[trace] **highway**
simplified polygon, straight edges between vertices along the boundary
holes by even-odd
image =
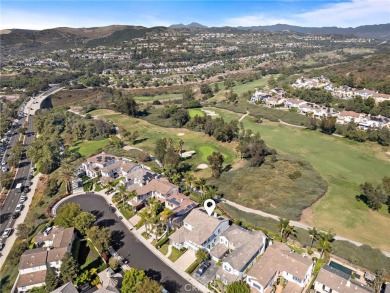
[[[16,192],[15,186],[19,183],[23,183],[24,189],[26,189],[26,183],[30,183],[29,174],[32,173],[31,168],[31,162],[24,154],[24,159],[20,160],[12,186],[4,203],[0,211],[0,238],[6,228],[14,228],[15,219],[12,219],[12,215],[20,199],[21,194],[25,192]],[[35,98],[29,98],[23,109],[24,115],[25,117],[18,119],[17,125],[13,129],[15,132],[19,127],[23,127],[26,120],[28,120],[28,125],[25,125],[27,129],[23,144],[23,149],[27,150],[35,137],[33,125],[33,121],[36,110],[40,108],[43,101],[54,92],[60,90],[59,86],[54,86]],[[20,135],[16,132],[10,139],[10,147],[7,152],[17,143]],[[7,244],[7,238],[1,238],[1,242],[7,246],[13,243]],[[7,160],[6,154],[5,157]]]

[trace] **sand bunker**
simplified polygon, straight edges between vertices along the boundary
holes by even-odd
[[[203,111],[207,114],[205,115],[212,116],[214,117],[215,116],[220,116],[218,114],[213,111],[207,110],[202,109],[202,111]]]
[[[184,133],[178,133],[177,136],[184,136],[186,134]]]
[[[197,152],[195,151],[187,151],[182,153],[179,155],[183,158],[188,158],[193,157],[191,156]]]
[[[201,170],[208,168],[208,165],[206,164],[201,164],[197,166],[197,169],[203,169]]]

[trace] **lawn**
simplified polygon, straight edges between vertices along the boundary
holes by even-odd
[[[379,183],[382,177],[389,174],[390,166],[389,157],[384,153],[389,151],[388,147],[382,147],[374,143],[360,143],[341,138],[325,135],[315,131],[304,130],[265,121],[260,124],[254,123],[251,117],[247,116],[243,121],[245,127],[259,132],[269,146],[273,147],[281,154],[291,154],[309,162],[328,183],[328,192],[309,209],[304,211],[302,220],[307,223],[323,229],[331,229],[337,234],[390,251],[390,216],[385,206],[378,212],[371,211],[364,203],[357,201],[355,197],[359,194],[359,185],[366,181]],[[233,115],[241,116],[225,110],[210,108],[227,119]]]
[[[74,144],[70,149],[72,151],[77,151],[84,157],[89,157],[95,153],[100,149],[104,148],[108,143],[110,139],[102,139],[104,140],[92,141],[79,141]]]
[[[134,97],[134,100],[137,102],[152,102],[156,100],[163,101],[163,100],[180,99],[182,98],[182,94],[161,94],[163,95],[149,96],[138,96]]]
[[[96,267],[96,268],[100,266],[103,262],[98,253],[89,240],[81,240],[79,244],[79,250],[77,254],[78,258],[78,263],[79,263],[82,270],[86,269],[90,269]]]
[[[167,243],[165,244],[159,249],[162,254],[166,255],[168,251],[168,248],[169,244]]]
[[[174,247],[172,247],[172,251],[169,257],[168,258],[173,262],[174,262],[184,253],[182,252],[181,251]]]
[[[118,206],[118,207],[123,216],[128,220],[129,219],[134,216],[134,213],[131,207],[125,206],[127,207],[123,207],[123,205],[121,204],[119,205]]]
[[[104,118],[113,122],[120,128],[124,128],[132,132],[132,131],[136,130],[140,133],[139,142],[136,146],[152,154],[154,153],[154,150],[157,140],[163,138],[172,138],[174,144],[178,144],[180,140],[184,141],[183,151],[189,151],[193,150],[197,153],[186,161],[196,167],[200,164],[204,163],[208,164],[207,157],[214,151],[220,151],[224,156],[225,160],[225,164],[233,164],[238,159],[235,150],[235,143],[225,143],[216,141],[213,137],[210,137],[202,133],[193,131],[183,128],[167,128],[152,124],[144,120],[139,119],[120,114],[114,114],[108,109],[106,113],[99,109],[98,112],[93,111],[90,115],[99,115],[104,116]],[[210,171],[208,167],[207,169],[197,172],[197,176],[206,176],[210,175]],[[181,136],[178,136],[179,133],[185,134]]]
[[[205,114],[205,112],[199,109],[188,109],[188,112],[191,118],[195,117],[196,116],[204,116]]]

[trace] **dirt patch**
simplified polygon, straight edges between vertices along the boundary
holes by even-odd
[[[43,175],[43,174],[39,176],[39,181],[38,179],[37,187],[34,194],[30,207],[30,209],[34,208],[44,196],[44,192],[47,187],[49,175]]]
[[[313,212],[312,207],[307,207],[309,208],[304,209],[301,214],[300,221],[302,223],[311,226],[313,223]]]

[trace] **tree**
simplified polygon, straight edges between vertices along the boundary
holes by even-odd
[[[218,83],[215,83],[214,88],[214,93],[215,93],[219,92],[219,88]]]
[[[182,95],[183,99],[183,101],[187,101],[194,100],[194,94],[193,90],[189,87],[187,87],[184,91]]]
[[[62,164],[62,165],[59,169],[59,173],[58,177],[60,178],[60,182],[62,182],[65,186],[66,194],[70,194],[72,190],[72,177],[74,173],[71,166],[70,165],[65,163],[66,164]]]
[[[96,218],[92,213],[88,212],[82,212],[78,215],[77,215],[73,222],[74,227],[83,235],[85,235],[86,231],[90,228],[91,228],[92,224],[96,221]]]
[[[390,196],[390,176],[385,176],[384,178],[383,176],[382,183],[383,189],[385,193],[389,196]]]
[[[119,262],[116,258],[112,257],[109,260],[109,267],[114,270],[116,270],[119,266]]]
[[[24,223],[22,223],[17,226],[17,230],[16,235],[21,238],[26,240],[31,232],[31,227]]]
[[[198,249],[196,252],[196,257],[199,262],[202,262],[207,260],[208,258],[209,260],[209,254],[205,251],[202,249]]]
[[[162,291],[161,292],[162,287],[158,282],[147,277],[146,276],[143,280],[136,285],[136,293],[146,293],[144,292],[153,293],[161,293]]]
[[[63,283],[71,282],[77,278],[79,271],[79,266],[77,262],[70,253],[66,253],[65,257],[64,257],[60,268],[61,278]]]
[[[57,181],[57,179],[52,176],[50,176],[47,185],[47,187],[44,192],[45,194],[46,195],[50,197],[54,196],[59,191],[59,187],[60,187]]]
[[[320,234],[319,234],[318,230],[314,227],[313,228],[308,230],[309,234],[311,238],[310,250],[312,248],[313,242],[317,240]]]
[[[210,164],[211,169],[213,178],[219,178],[223,170],[222,166],[223,166],[224,159],[223,155],[219,152],[214,152],[209,156],[208,155],[207,159]]]
[[[7,189],[9,189],[11,187],[14,177],[12,173],[11,172],[1,173],[1,186]]]
[[[227,286],[226,292],[229,293],[250,293],[251,291],[249,286],[246,282],[241,280],[242,281],[238,281],[234,282]]]
[[[155,153],[155,157],[161,162],[162,162],[163,164],[164,160],[167,150],[167,141],[164,137],[163,139],[160,139],[157,141],[154,153]]]
[[[375,278],[375,279],[372,285],[373,288],[375,293],[377,293],[381,292],[382,285],[384,280],[385,271],[383,269],[379,269],[376,271]]]
[[[327,134],[331,134],[335,132],[336,128],[336,122],[337,118],[335,117],[323,117],[320,122],[320,127],[323,132]]]
[[[73,227],[74,219],[81,213],[81,209],[79,205],[74,203],[68,203],[58,209],[58,211],[54,221],[56,225],[64,227],[64,228]]]
[[[122,282],[121,293],[132,293],[137,292],[137,284],[141,283],[146,277],[145,272],[142,270],[138,270],[134,268],[130,268],[132,269],[125,271],[124,276]]]
[[[58,277],[53,268],[49,267],[47,270],[45,281],[46,285],[46,288],[47,292],[51,292],[53,291],[59,286],[60,282],[59,278]]]
[[[176,151],[175,147],[171,144],[169,144],[164,159],[164,165],[170,165],[176,170],[181,160],[181,158],[179,154]]]
[[[110,229],[106,227],[102,228],[101,228],[97,226],[93,226],[86,231],[86,235],[91,241],[98,251],[101,253],[108,249],[110,245],[111,241],[111,233]]]
[[[367,199],[367,204],[371,209],[375,210],[379,210],[384,203],[386,202],[387,198],[382,189],[380,185],[375,188],[370,182],[366,182],[360,186],[361,192],[363,196]]]
[[[278,229],[279,227],[280,232],[281,242],[285,242],[290,234],[295,234],[295,229],[293,226],[289,225],[290,221],[289,219],[283,218],[279,218]]]
[[[320,258],[322,258],[325,253],[325,255],[326,259],[327,258],[332,249],[331,242],[335,241],[334,240],[334,234],[333,234],[329,231],[326,233],[320,233],[319,237],[320,237],[318,245],[318,249],[321,251]]]

